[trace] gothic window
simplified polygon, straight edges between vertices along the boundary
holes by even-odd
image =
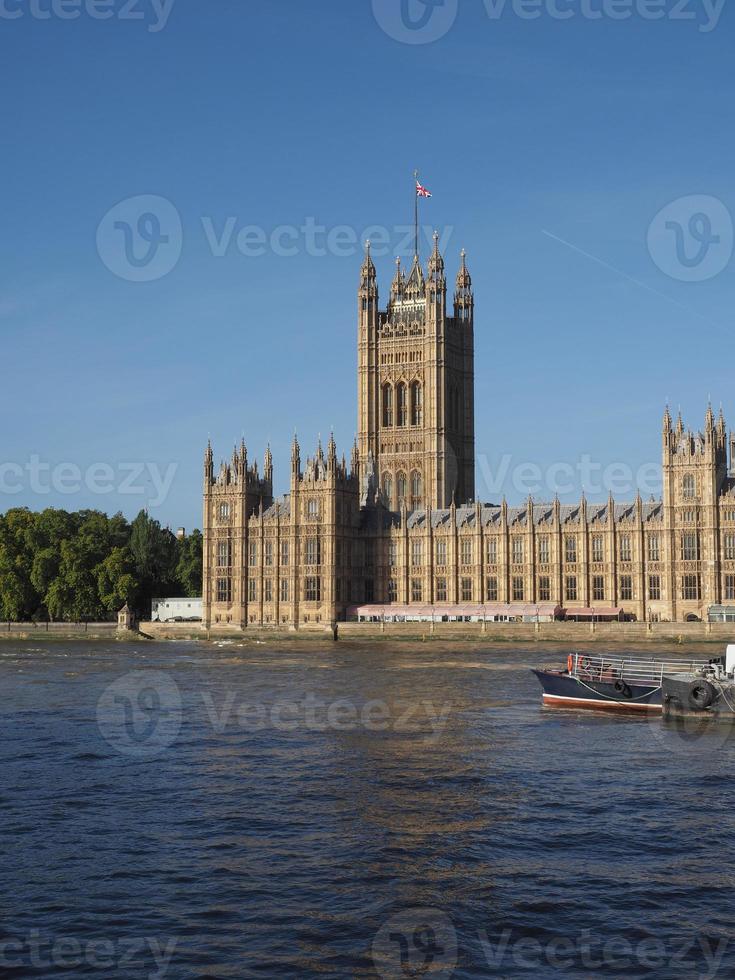
[[[725,559],[730,560],[735,560],[735,534],[727,533],[724,537],[724,545]]]
[[[524,561],[524,542],[522,537],[515,536],[512,540],[512,560],[513,564],[522,564]]]
[[[307,577],[305,581],[305,600],[311,602],[321,602],[321,582],[320,577]]]
[[[725,575],[724,592],[724,599],[727,601],[735,600],[735,575]]]
[[[447,544],[446,540],[436,540],[436,564],[440,566],[445,566],[447,563]]]
[[[649,600],[661,600],[661,580],[659,575],[649,576]]]
[[[658,534],[651,534],[648,538],[648,560],[651,562],[658,562],[660,559],[660,546]]]
[[[696,481],[694,475],[685,475],[683,479],[682,486],[683,497],[686,499],[693,499],[696,495]]]
[[[264,602],[272,602],[273,598],[272,579],[269,578],[264,580]]]
[[[248,555],[249,555],[248,561],[251,568],[257,566],[257,544],[254,540],[249,543]]]
[[[620,560],[623,562],[632,562],[632,549],[631,538],[629,534],[621,535],[619,544],[620,550]]]
[[[400,472],[397,477],[397,503],[400,508],[406,501],[407,491],[407,479],[405,473]]]
[[[692,532],[682,534],[682,559],[690,561],[698,561],[700,557],[699,536],[697,532]]]
[[[548,564],[550,560],[549,551],[549,538],[546,534],[538,538],[538,546],[539,564]]]
[[[281,544],[281,565],[285,567],[289,566],[289,542],[284,540]]]
[[[592,590],[593,594],[593,601],[604,601],[605,597],[605,582],[603,576],[594,576],[592,584],[593,586]]]
[[[289,602],[289,580],[284,578],[280,582],[280,598],[281,602]]]
[[[592,539],[592,559],[593,563],[602,563],[604,560],[604,538],[600,535],[594,535]]]
[[[498,585],[496,577],[488,577],[487,582],[487,600],[493,602],[498,600]]]
[[[411,598],[412,602],[422,602],[423,598],[423,589],[421,579],[411,579]]]
[[[393,482],[391,474],[385,474],[383,480],[383,491],[386,504],[389,509],[392,508],[393,502]]]
[[[397,566],[398,562],[398,551],[397,542],[391,541],[389,544],[388,554],[389,566],[393,568]]]
[[[396,387],[397,405],[397,424],[402,427],[407,425],[408,421],[408,402],[407,389],[405,384],[401,383]]]
[[[311,566],[318,566],[321,562],[321,555],[320,540],[317,538],[308,538],[306,542],[306,557],[305,564]]]
[[[220,503],[218,510],[219,518],[222,520],[227,520],[230,516],[230,507],[229,503]]]
[[[421,384],[418,382],[413,382],[411,386],[411,424],[414,426],[419,426],[423,424],[423,396]]]
[[[264,565],[269,567],[273,565],[273,543],[270,541],[266,541],[264,547]]]
[[[622,601],[633,601],[633,590],[632,577],[629,575],[623,575],[620,579],[620,597]]]
[[[423,553],[422,542],[420,541],[412,541],[411,546],[411,561],[412,567],[420,567],[422,564]]]
[[[539,601],[543,602],[547,602],[551,600],[550,578],[547,576],[541,576],[539,579]]]
[[[577,541],[575,536],[567,536],[565,539],[565,559],[567,564],[576,564],[577,560]]]
[[[251,578],[248,582],[248,598],[250,602],[256,601],[257,597],[257,584],[255,579]]]
[[[232,582],[230,578],[219,578],[217,581],[217,602],[231,602],[232,589],[231,591]]]
[[[463,602],[472,602],[473,596],[473,584],[471,578],[462,578],[461,583],[461,593]]]
[[[421,507],[422,501],[422,493],[423,489],[422,484],[422,478],[420,472],[414,471],[411,477],[411,508],[414,509]]]
[[[311,520],[317,519],[319,515],[319,503],[317,499],[313,498],[308,500],[307,507],[307,518]]]
[[[436,597],[436,602],[447,602],[447,580],[443,577],[437,578]]]
[[[513,578],[512,583],[512,595],[513,601],[524,601],[524,581],[522,577],[518,576]]]
[[[577,580],[576,576],[568,576],[566,579],[566,601],[577,601]]]
[[[389,384],[383,385],[382,396],[382,401],[383,427],[393,427],[393,387]]]
[[[684,575],[682,578],[682,598],[685,600],[699,600],[701,593],[701,583],[700,576],[696,575]]]
[[[487,542],[487,565],[495,565],[497,562],[497,538],[490,538]]]
[[[220,568],[227,568],[231,566],[232,562],[232,547],[230,541],[219,541],[217,548],[217,566]]]
[[[388,603],[396,603],[398,600],[398,590],[397,581],[394,579],[390,579],[388,583]]]
[[[472,540],[469,538],[462,538],[461,543],[461,564],[464,566],[472,566],[473,555]]]

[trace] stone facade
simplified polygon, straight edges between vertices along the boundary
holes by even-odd
[[[706,618],[709,605],[735,603],[735,486],[727,462],[735,456],[735,441],[709,407],[702,432],[686,432],[680,416],[675,426],[667,408],[663,425],[663,493],[662,500],[568,504],[527,501],[519,506],[474,503],[474,297],[464,252],[456,282],[452,316],[448,315],[444,264],[436,242],[425,273],[417,256],[407,278],[398,264],[385,311],[379,308],[377,277],[368,246],[358,290],[358,435],[349,461],[338,459],[334,438],[303,464],[297,439],[292,447],[290,492],[277,501],[273,496],[273,460],[268,449],[262,477],[248,459],[244,443],[215,474],[211,445],[206,448],[204,471],[204,621],[207,626],[326,628],[347,617],[355,605],[433,607],[450,615],[467,606],[481,607],[489,619],[501,608],[560,607],[567,611],[622,609],[629,619],[668,622]]]

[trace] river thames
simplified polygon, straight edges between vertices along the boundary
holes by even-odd
[[[563,649],[384,644],[273,644],[7,642],[0,645],[0,973],[3,977],[112,976],[118,978],[363,977],[608,976],[729,977],[735,975],[733,832],[735,828],[735,742],[722,727],[683,729],[657,720],[544,709],[530,666],[566,660]]]

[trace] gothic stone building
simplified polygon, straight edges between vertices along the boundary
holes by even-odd
[[[268,449],[262,476],[249,462],[244,444],[215,472],[211,445],[207,448],[204,466],[204,618],[207,626],[325,627],[355,614],[357,607],[373,616],[434,616],[506,619],[559,615],[669,621],[706,618],[708,606],[735,602],[735,483],[728,470],[728,437],[722,412],[717,422],[708,408],[702,432],[686,432],[680,417],[675,427],[667,409],[663,421],[663,493],[662,500],[568,504],[527,501],[519,506],[474,503],[474,296],[463,252],[450,315],[444,266],[436,241],[425,273],[417,256],[407,277],[398,262],[386,309],[380,309],[376,273],[369,248],[361,270],[358,297],[358,435],[349,460],[339,459],[333,437],[303,464],[298,441],[293,441],[289,494],[274,500],[272,456]],[[730,460],[735,452],[735,440],[730,436]]]

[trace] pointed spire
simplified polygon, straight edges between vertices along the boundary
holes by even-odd
[[[391,287],[391,299],[399,299],[403,294],[405,290],[405,276],[402,270],[400,257],[396,257],[396,270]]]
[[[715,422],[714,415],[712,408],[711,402],[709,402],[705,418],[705,428],[708,433],[713,431],[715,426]]]
[[[681,411],[679,408],[676,426],[676,433],[677,437],[682,437],[684,430],[684,426]]]
[[[208,441],[204,457],[204,475],[205,481],[211,484],[214,480],[213,457],[213,453],[210,438]]]
[[[267,483],[272,483],[273,471],[273,458],[269,442],[266,448],[264,459],[264,478]]]
[[[364,279],[370,279],[375,280],[376,276],[376,272],[371,253],[371,243],[369,239],[365,242],[365,255],[361,270],[361,274]]]
[[[428,263],[428,276],[429,280],[436,281],[438,285],[444,285],[444,261],[439,250],[439,235],[438,231],[434,231],[433,236],[433,250]]]
[[[470,290],[472,285],[472,280],[466,264],[466,252],[464,248],[460,252],[461,260],[461,265],[457,277],[456,283],[458,291],[463,290]]]
[[[357,476],[359,469],[359,461],[360,455],[358,446],[357,437],[355,437],[351,453],[351,472],[352,476]]]
[[[667,403],[663,419],[663,433],[666,434],[670,433],[672,429],[672,420],[670,412],[668,403]]]
[[[300,447],[298,441],[296,432],[294,432],[293,442],[292,444],[291,461],[292,471],[295,475],[300,473],[301,466]]]

